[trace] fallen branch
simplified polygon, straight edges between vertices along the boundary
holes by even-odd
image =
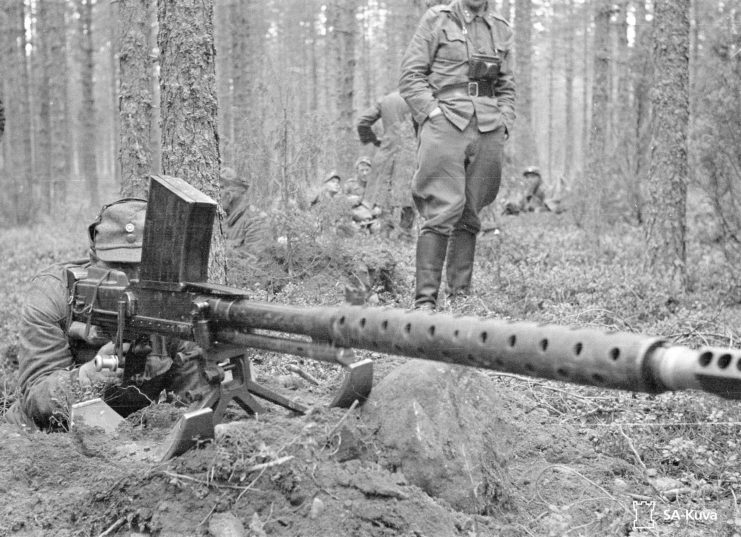
[[[124,518],[120,518],[112,525],[109,528],[99,535],[99,537],[106,537],[107,535],[111,535],[114,532],[121,526],[123,525],[126,519]]]
[[[297,366],[293,364],[286,365],[287,370],[297,374],[312,384],[318,385],[321,383],[317,379],[307,372],[303,371],[302,369]]]

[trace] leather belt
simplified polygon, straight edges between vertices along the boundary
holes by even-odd
[[[434,95],[437,98],[444,98],[456,96],[461,97],[494,97],[494,84],[490,81],[471,81],[462,83],[444,86],[435,92]]]

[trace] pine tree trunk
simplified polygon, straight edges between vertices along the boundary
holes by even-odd
[[[82,171],[87,188],[91,206],[96,207],[100,204],[98,188],[98,179],[96,153],[97,127],[98,123],[96,115],[96,110],[94,94],[94,51],[92,27],[93,0],[79,0],[78,7],[78,20],[80,33],[82,102],[80,110],[80,125],[82,130],[79,149],[82,166]]]
[[[582,176],[586,176],[586,170],[588,155],[589,135],[591,118],[590,117],[589,86],[590,88],[590,47],[591,9],[589,3],[582,6],[581,20],[583,21],[582,50],[582,57],[583,61],[582,70],[582,112],[581,117],[582,121],[581,138],[581,162]]]
[[[646,235],[648,262],[656,274],[669,279],[675,291],[684,291],[687,286],[686,253],[686,199],[688,170],[687,153],[687,141],[689,121],[689,42],[690,30],[689,15],[690,5],[689,0],[657,0],[655,4],[653,42],[653,63],[655,67],[654,85],[651,99],[654,113],[651,146],[652,150],[648,186],[649,201],[644,229]]]
[[[648,128],[651,122],[651,111],[649,91],[649,82],[653,77],[650,56],[650,24],[647,20],[645,0],[639,0],[636,4],[636,34],[634,52],[631,64],[634,75],[633,91],[634,113],[633,136],[634,147],[632,152],[635,157],[634,167],[630,175],[633,179],[634,184],[631,190],[632,202],[637,222],[643,224],[644,216],[644,205],[643,194],[644,186],[647,181],[650,133]]]
[[[180,177],[214,199],[219,200],[220,159],[218,141],[218,117],[215,72],[215,54],[213,24],[213,0],[159,0],[158,6],[160,63],[161,67],[162,166],[164,174]],[[209,265],[209,280],[219,283],[226,283],[226,267],[225,244],[221,228],[223,212],[219,204],[218,216],[212,237]]]
[[[111,117],[110,149],[112,156],[111,162],[114,184],[121,188],[122,182],[120,151],[121,132],[119,108],[119,82],[120,78],[119,59],[120,42],[118,34],[120,13],[119,6],[120,2],[110,2],[108,9],[110,48],[109,52],[110,84],[110,102],[112,105],[113,113]]]
[[[232,166],[234,161],[233,150],[232,103],[231,81],[232,77],[232,33],[234,29],[231,22],[231,5],[223,1],[217,1],[214,6],[215,14],[215,33],[217,85],[217,92],[219,104],[219,112],[220,152],[223,166]]]
[[[121,191],[124,196],[146,197],[149,185],[149,175],[153,173],[151,138],[151,131],[153,111],[152,65],[151,54],[152,47],[150,25],[151,2],[147,0],[119,0],[119,50],[120,80],[119,99]]]
[[[564,152],[564,162],[563,175],[566,180],[570,181],[572,172],[574,165],[574,142],[575,138],[574,119],[574,83],[575,57],[576,53],[574,43],[574,35],[576,31],[574,24],[574,9],[573,0],[567,0],[567,12],[566,43],[564,75],[565,79],[565,129]]]
[[[37,5],[37,14],[38,42],[39,54],[37,58],[39,75],[37,86],[38,90],[39,126],[37,139],[38,171],[37,181],[40,189],[41,210],[48,214],[51,210],[51,180],[52,176],[51,163],[51,150],[52,146],[50,106],[50,75],[49,71],[51,61],[49,57],[49,3],[42,2]]]
[[[521,168],[525,165],[539,165],[539,154],[532,125],[533,111],[532,81],[533,73],[532,14],[532,0],[515,0],[515,79],[517,83],[517,117],[513,135],[513,140],[515,148],[515,162],[517,167]]]
[[[4,56],[3,71],[6,75],[3,81],[2,91],[4,95],[6,130],[4,138],[3,165],[10,184],[5,185],[5,209],[15,225],[22,225],[33,219],[33,184],[31,128],[29,93],[28,66],[25,53],[26,45],[24,22],[25,16],[24,4],[22,0],[9,0],[4,7],[4,19],[6,26],[2,34],[8,37],[3,40]]]
[[[355,17],[357,6],[357,0],[334,0],[333,7],[336,12],[336,24],[333,35],[334,56],[336,64],[337,80],[336,94],[337,110],[337,130],[338,140],[337,144],[339,168],[348,172],[353,169],[355,151],[353,127],[354,115],[354,79],[356,63],[355,54],[355,40],[357,32],[357,25]]]
[[[598,241],[601,234],[607,159],[607,131],[609,111],[610,47],[610,20],[612,5],[610,0],[598,0],[595,4],[595,32],[593,56],[594,63],[592,89],[591,124],[587,164],[587,171],[584,183],[585,190],[582,199],[587,203],[586,222],[593,234],[593,238]]]
[[[47,38],[49,43],[47,72],[49,76],[49,110],[51,134],[51,197],[53,206],[59,210],[66,204],[70,170],[70,137],[67,82],[68,69],[67,62],[66,24],[66,4],[62,2],[48,2]]]

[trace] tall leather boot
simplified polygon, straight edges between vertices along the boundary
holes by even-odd
[[[418,237],[416,251],[416,281],[414,309],[429,309],[433,310],[436,308],[437,300],[448,241],[448,237],[440,234],[428,232],[422,234]]]
[[[446,261],[447,292],[449,297],[464,296],[470,292],[473,269],[476,240],[476,234],[463,230],[454,230],[449,240]]]

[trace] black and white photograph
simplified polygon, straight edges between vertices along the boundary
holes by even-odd
[[[0,501],[0,537],[741,537],[741,0],[0,0]]]

